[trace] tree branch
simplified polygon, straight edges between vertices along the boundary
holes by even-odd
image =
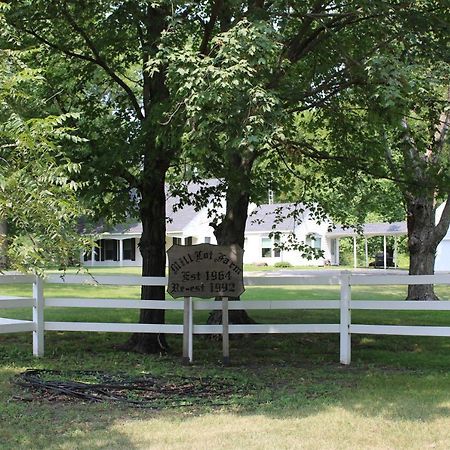
[[[21,30],[26,33],[29,34],[35,38],[40,42],[53,49],[65,54],[65,55],[73,58],[80,59],[87,62],[95,64],[96,62],[94,59],[86,55],[72,51],[58,44],[54,43],[43,37],[33,30],[25,27],[21,27],[14,25],[17,29]]]
[[[413,185],[422,188],[426,187],[422,181],[414,179],[414,181],[402,179],[394,175],[389,175],[384,171],[378,170],[374,170],[375,166],[372,161],[363,159],[357,160],[356,158],[352,157],[336,155],[321,150],[306,142],[298,142],[290,141],[288,144],[292,151],[303,155],[311,159],[316,162],[325,161],[332,161],[341,164],[346,168],[350,168],[354,171],[355,169],[361,172],[376,178],[382,178],[400,184],[407,186]],[[286,147],[286,143],[280,143],[280,148]]]
[[[223,0],[215,0],[212,5],[210,18],[208,22],[204,27],[204,31],[202,41],[199,50],[200,54],[206,55],[208,53],[209,45],[214,27],[218,18],[220,10],[223,6]]]
[[[103,68],[105,72],[109,75],[111,79],[123,89],[127,95],[138,118],[141,121],[145,119],[138,101],[132,90],[125,81],[120,78],[101,56],[96,46],[85,30],[75,21],[65,6],[62,10],[63,15],[72,28],[83,40],[93,55],[92,62]]]

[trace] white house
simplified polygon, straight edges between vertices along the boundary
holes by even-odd
[[[353,238],[354,265],[356,268],[356,239],[358,234],[354,229],[337,226],[330,228],[331,223],[326,221],[318,223],[306,208],[303,212],[300,205],[290,204],[264,204],[259,206],[250,205],[245,235],[244,263],[273,265],[278,262],[287,262],[293,265],[316,266],[329,265],[339,265],[339,239],[346,238]],[[97,245],[92,251],[82,256],[82,263],[87,266],[142,266],[142,259],[138,247],[143,225],[135,221],[115,226],[100,233]],[[174,212],[173,207],[179,200],[170,196],[167,200],[167,220],[166,250],[174,244],[187,245],[203,243],[216,243],[207,208],[196,211],[193,206],[187,205]],[[387,236],[397,237],[407,234],[406,222],[382,223],[365,224],[362,229],[365,245],[365,265],[369,267],[369,257],[367,249],[367,239],[376,236],[382,236],[384,261],[381,266],[386,268],[390,265],[387,259],[386,240]],[[307,243],[312,247],[323,251],[323,257],[309,260],[303,257],[300,251],[279,249],[276,241],[285,242],[292,234],[298,241]],[[437,249],[435,271],[450,271],[450,233],[449,231]],[[436,220],[439,220],[444,205],[440,205],[436,214]],[[194,185],[188,189],[193,192],[199,187]],[[274,237],[273,232],[278,232]]]
[[[437,247],[435,265],[435,272],[450,272],[450,230],[448,230],[446,235]],[[436,223],[440,220],[445,204],[444,203],[438,207],[436,211]]]
[[[312,265],[319,266],[325,263],[338,264],[336,241],[333,237],[327,237],[328,223],[318,223],[311,218],[308,210],[301,212],[298,205],[290,204],[272,204],[258,206],[250,205],[245,237],[244,263],[249,264],[254,263],[272,265],[278,262],[288,262],[294,265]],[[138,247],[142,229],[141,222],[130,222],[115,226],[108,230],[101,230],[96,248],[82,256],[82,263],[87,266],[141,266],[142,260]],[[167,220],[166,250],[174,244],[187,245],[203,243],[217,243],[212,228],[209,224],[211,220],[206,207],[197,212],[190,204],[174,212],[173,207],[179,200],[170,196],[167,200]],[[303,241],[324,252],[323,258],[310,260],[303,258],[300,252],[295,250],[284,250],[277,248],[276,241],[285,242],[289,235],[295,235],[297,240]],[[270,236],[273,231],[280,232],[279,237]],[[280,219],[280,214],[287,215],[284,219]],[[196,190],[195,184],[190,190]]]
[[[98,235],[97,246],[90,252],[82,255],[82,263],[87,266],[142,266],[142,258],[138,247],[142,231],[142,223],[134,221],[117,225],[108,230],[102,230]],[[206,242],[215,243],[213,231],[209,224],[206,207],[197,213],[192,205],[187,205],[182,209],[173,212],[173,207],[177,200],[170,196],[167,201],[166,249],[170,248],[173,244],[190,245]]]
[[[327,264],[337,264],[336,253],[336,240],[328,235],[329,222],[320,222],[312,218],[309,209],[302,210],[302,206],[290,203],[284,204],[263,204],[258,207],[254,206],[249,215],[245,233],[245,242],[244,263],[266,263],[271,266],[278,262],[287,262],[293,265],[300,265],[321,266]],[[316,259],[308,259],[302,256],[301,252],[297,250],[283,250],[283,245],[277,246],[277,241],[281,244],[289,242],[290,236],[294,236],[300,242],[304,242],[314,248],[323,251],[323,257]],[[272,235],[275,230],[277,235]]]

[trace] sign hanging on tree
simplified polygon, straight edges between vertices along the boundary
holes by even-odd
[[[182,297],[198,297],[202,298],[223,297],[237,297],[244,292],[243,277],[243,249],[237,245],[225,246],[219,246],[205,243],[191,246],[174,245],[167,251],[169,263],[169,278],[167,292],[175,298]]]

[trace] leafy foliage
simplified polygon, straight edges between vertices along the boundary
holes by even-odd
[[[40,51],[36,49],[29,52],[13,51],[1,51],[0,57],[0,219],[8,223],[8,256],[12,265],[23,270],[39,271],[50,264],[65,267],[82,248],[83,241],[78,234],[76,225],[79,216],[85,211],[80,205],[75,194],[81,185],[74,180],[74,176],[80,172],[81,166],[67,158],[62,151],[64,145],[68,142],[78,144],[84,141],[74,134],[74,129],[66,123],[78,118],[76,114],[51,115],[39,118],[38,113],[45,111],[45,102],[35,95],[40,85],[45,81],[39,71],[34,70],[27,66],[26,61],[31,52],[35,58]],[[7,38],[5,27],[1,36]]]

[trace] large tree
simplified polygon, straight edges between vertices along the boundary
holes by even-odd
[[[137,211],[142,221],[143,229],[140,245],[143,260],[142,275],[165,276],[165,174],[180,149],[175,129],[163,125],[170,101],[165,84],[165,70],[150,71],[148,66],[157,53],[162,35],[179,13],[177,2],[165,1],[14,1],[6,15],[8,24],[21,33],[21,41],[14,44],[18,48],[42,47],[46,53],[30,62],[43,71],[47,80],[47,98],[51,99],[50,106],[65,114],[75,112],[80,113],[79,132],[88,139],[88,143],[65,148],[70,158],[83,163],[83,171],[80,177],[86,184],[83,193],[99,216],[117,220]],[[142,334],[133,337],[132,344],[136,350],[144,352],[158,352],[165,348],[164,336]],[[146,323],[164,323],[164,311],[141,310],[140,321]],[[142,298],[164,299],[164,289],[159,287],[142,287]]]
[[[414,32],[406,32],[403,28],[397,41],[391,41],[384,51],[372,56],[366,63],[360,84],[333,99],[326,107],[315,111],[309,125],[310,130],[322,130],[323,142],[319,151],[311,151],[312,138],[304,136],[293,144],[294,152],[308,156],[314,156],[329,174],[340,173],[344,180],[354,180],[355,185],[368,177],[389,180],[391,188],[403,206],[407,221],[410,262],[409,273],[413,275],[433,274],[436,249],[448,230],[450,221],[449,187],[450,183],[449,161],[450,151],[448,139],[450,122],[449,80],[450,68],[448,57],[449,7],[438,7],[439,15],[435,16],[436,10],[414,22]],[[437,298],[432,285],[410,285],[408,291],[408,299],[432,300]],[[437,219],[436,209],[442,202],[446,202],[442,215]],[[373,197],[380,201],[385,201],[375,192]],[[367,211],[367,205],[361,204],[361,211]]]
[[[252,2],[245,19],[235,20],[235,12],[231,14],[223,32],[211,41],[207,54],[200,54],[190,40],[183,48],[171,49],[170,86],[178,100],[176,113],[185,117],[187,131],[184,138],[190,159],[200,163],[207,173],[225,180],[226,210],[214,226],[218,242],[225,244],[236,243],[242,245],[249,201],[259,202],[267,189],[287,180],[280,172],[280,165],[288,158],[305,167],[295,174],[305,174],[306,194],[302,200],[314,201],[340,197],[350,204],[352,193],[359,192],[361,184],[353,186],[340,165],[325,169],[316,162],[330,159],[347,163],[345,168],[354,167],[357,155],[370,157],[363,164],[367,169],[380,164],[380,154],[362,150],[357,134],[353,135],[351,125],[357,128],[362,122],[350,114],[345,115],[347,108],[358,107],[359,100],[351,96],[356,92],[366,95],[375,90],[389,96],[398,80],[386,73],[384,77],[374,75],[374,66],[384,59],[388,61],[393,49],[409,51],[430,41],[437,55],[439,44],[444,45],[443,14],[449,8],[430,2],[320,2],[264,2]],[[425,232],[420,209],[410,207],[409,216],[416,223],[415,234]],[[343,143],[344,136],[351,136],[344,150],[337,146]],[[411,273],[428,273],[421,267],[413,268]],[[360,177],[366,184],[377,185],[366,177]],[[359,211],[363,213],[371,202],[366,201]],[[330,130],[335,130],[334,140],[327,138]],[[328,132],[324,130],[324,121],[331,124]],[[308,114],[310,120],[302,120],[300,114]],[[378,123],[391,120],[380,116]],[[445,227],[444,221],[436,239]],[[422,254],[413,261],[421,261]]]

